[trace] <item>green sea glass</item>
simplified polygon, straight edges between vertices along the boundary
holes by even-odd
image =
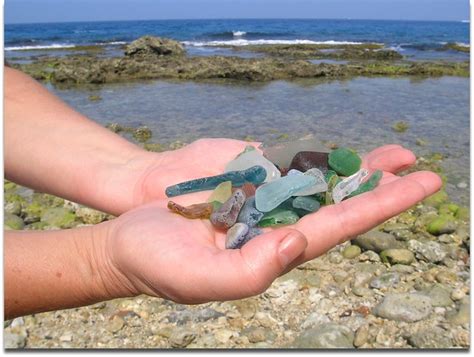
[[[288,210],[279,207],[265,214],[258,224],[259,227],[269,227],[279,225],[290,225],[296,223],[300,218],[298,214],[291,210]]]
[[[304,211],[302,215],[307,214],[315,212],[320,208],[320,203],[316,198],[309,196],[301,196],[294,199],[292,204],[294,209],[296,209],[299,214],[302,211]]]
[[[208,202],[212,202],[216,201],[222,203],[226,202],[231,196],[232,194],[232,182],[230,181],[225,181],[227,182],[223,182],[217,186],[207,201]]]
[[[328,181],[328,190],[326,191],[325,198],[325,204],[328,205],[332,204],[334,203],[332,195],[333,188],[341,181],[342,181],[342,179],[336,175],[331,175]]]
[[[368,180],[360,185],[358,189],[351,193],[348,197],[349,198],[356,196],[363,193],[371,191],[377,187],[379,183],[383,176],[383,172],[381,170],[377,170],[372,174]]]
[[[267,175],[266,170],[260,166],[254,166],[246,170],[229,172],[216,176],[206,177],[188,181],[171,186],[168,187],[165,192],[168,197],[172,197],[194,192],[210,190],[214,189],[221,183],[227,181],[231,181],[234,187],[242,187],[247,181],[256,185],[263,183]]]
[[[328,162],[330,167],[340,175],[345,176],[350,176],[354,174],[360,170],[361,165],[362,161],[358,154],[355,152],[346,148],[340,148],[330,152]]]

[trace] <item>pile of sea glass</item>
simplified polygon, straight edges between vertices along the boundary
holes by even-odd
[[[299,149],[308,149],[308,144],[298,140],[296,143],[263,149],[263,154],[252,146],[247,146],[245,150],[227,165],[223,174],[215,176],[201,178],[177,184],[166,189],[167,196],[171,197],[199,191],[214,190],[206,202],[185,207],[171,201],[167,204],[169,209],[187,218],[194,219],[209,219],[215,228],[226,232],[226,249],[237,249],[262,232],[260,228],[293,224],[306,215],[318,211],[321,206],[339,203],[343,200],[374,189],[382,177],[382,171],[376,171],[369,177],[368,171],[361,167],[362,160],[355,151],[345,148],[340,148],[330,151],[300,151]]]

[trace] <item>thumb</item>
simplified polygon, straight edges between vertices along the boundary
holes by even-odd
[[[243,246],[240,250],[240,258],[244,267],[243,272],[246,278],[246,288],[247,296],[256,295],[266,290],[277,277],[281,275],[294,260],[303,253],[308,244],[306,238],[297,230],[285,228],[274,230],[256,237]]]

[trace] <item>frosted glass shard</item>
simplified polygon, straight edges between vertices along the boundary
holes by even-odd
[[[226,165],[225,172],[235,171],[239,171],[247,169],[254,166],[262,166],[266,170],[267,174],[266,178],[264,182],[268,182],[272,181],[281,177],[281,174],[277,167],[260,153],[256,150],[252,150],[243,153],[233,160]]]
[[[289,175],[265,184],[259,187],[256,192],[256,209],[262,212],[269,212],[291,197],[297,192],[308,189],[310,187],[314,186],[316,182],[316,178],[310,175]]]
[[[346,178],[337,184],[334,188],[332,192],[332,196],[335,204],[339,203],[346,197],[350,195],[350,194],[358,189],[365,177],[367,177],[369,173],[367,169],[362,169],[357,172],[351,176]]]
[[[293,195],[296,196],[304,196],[315,195],[313,194],[324,192],[328,190],[328,185],[326,181],[325,180],[325,176],[322,171],[316,168],[314,168],[305,172],[304,175],[311,176],[315,178],[316,179],[315,184],[307,189],[298,192]]]

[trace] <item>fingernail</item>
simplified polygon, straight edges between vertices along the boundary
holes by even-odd
[[[306,241],[301,235],[296,232],[293,232],[288,234],[285,238],[280,244],[279,250],[278,250],[280,261],[283,267],[287,266],[295,259],[301,254],[306,246]]]

